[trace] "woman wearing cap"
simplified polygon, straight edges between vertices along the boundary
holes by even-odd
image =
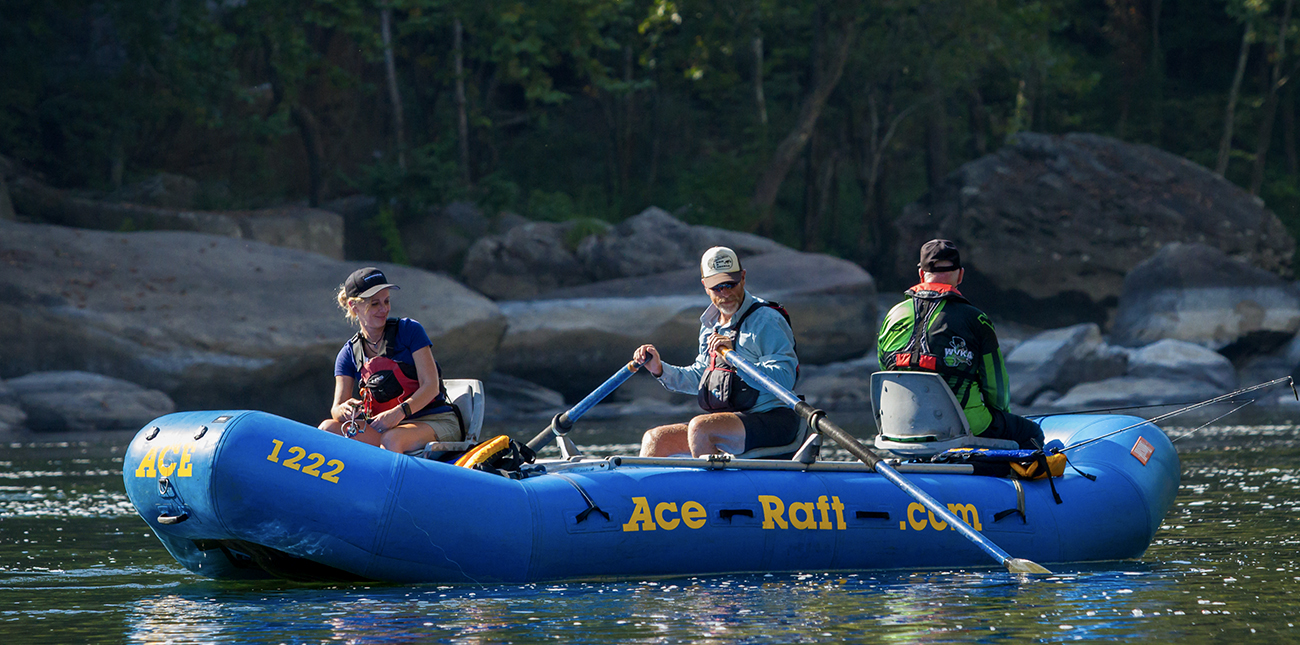
[[[329,417],[318,428],[397,452],[421,450],[429,441],[459,441],[464,437],[458,418],[447,401],[438,366],[431,352],[431,343],[423,327],[410,318],[390,319],[390,293],[400,287],[390,283],[378,268],[367,267],[352,273],[339,289],[335,298],[348,319],[357,323],[360,330],[340,349],[335,362],[335,391]],[[360,397],[354,396],[360,384]]]

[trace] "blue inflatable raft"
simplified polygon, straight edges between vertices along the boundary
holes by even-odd
[[[272,415],[253,411],[206,411],[169,414],[141,429],[124,456],[124,480],[131,502],[170,552],[185,567],[201,575],[225,579],[277,577],[302,580],[425,582],[527,582],[759,572],[855,571],[876,569],[990,567],[987,554],[895,485],[859,462],[677,459],[646,463],[636,458],[590,457],[539,463],[522,480],[385,451]],[[1075,415],[1044,418],[1045,435],[1066,445],[1072,467],[1053,481],[1059,504],[1048,481],[972,475],[968,465],[896,463],[894,469],[1010,554],[1046,564],[1131,559],[1143,555],[1176,495],[1180,462],[1162,430],[1135,417],[1116,415]]]

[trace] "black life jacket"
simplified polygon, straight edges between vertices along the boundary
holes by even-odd
[[[955,286],[940,283],[922,283],[907,291],[913,305],[912,335],[906,345],[894,353],[892,369],[936,372],[943,376],[953,391],[961,395],[960,406],[964,410],[971,395],[979,386],[976,357],[967,362],[969,369],[949,364],[932,351],[934,337],[930,332],[932,320],[946,299],[969,304]],[[953,336],[950,341],[964,346],[966,340],[959,336]]]
[[[386,322],[383,336],[376,350],[376,356],[366,359],[364,352],[365,340],[359,330],[350,341],[363,395],[370,399],[370,414],[375,415],[399,406],[419,389],[418,372],[414,364],[396,361],[393,357],[398,353],[396,340],[398,325],[398,319],[390,318]],[[441,369],[439,369],[439,393],[429,404],[419,410],[412,411],[412,417],[452,410],[447,404],[446,390],[441,378]]]
[[[749,410],[756,404],[760,391],[746,384],[732,365],[715,355],[710,355],[710,364],[702,376],[696,400],[705,412],[737,412]],[[734,344],[738,339],[741,328],[745,320],[755,311],[762,307],[770,307],[780,313],[789,325],[790,321],[789,313],[778,303],[756,299],[754,303],[735,321],[730,332]],[[798,366],[796,366],[796,379],[798,372]]]

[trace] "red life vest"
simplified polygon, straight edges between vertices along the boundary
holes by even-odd
[[[354,360],[358,371],[363,396],[370,399],[370,414],[375,415],[399,406],[419,389],[418,372],[414,364],[396,361],[393,357],[398,353],[396,339],[399,320],[391,318],[386,321],[384,333],[376,351],[376,356],[366,359],[364,352],[364,339],[359,331],[350,341]],[[426,412],[439,412],[436,407],[450,408],[446,403],[446,392],[441,377],[439,383],[439,394],[424,408],[412,412],[412,418]]]
[[[759,394],[758,390],[745,383],[732,365],[714,355],[710,355],[710,365],[702,375],[696,401],[705,412],[741,412],[751,409],[757,402]],[[787,311],[778,303],[757,299],[733,324],[731,333],[733,344],[738,342],[738,336],[742,325],[750,314],[762,307],[771,307],[781,314],[789,325],[790,319]],[[796,364],[796,379],[798,374],[798,368]]]

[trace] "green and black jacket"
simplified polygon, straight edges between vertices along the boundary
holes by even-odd
[[[990,408],[1007,411],[1010,403],[1009,382],[993,324],[982,311],[970,304],[954,286],[940,283],[921,283],[905,292],[910,298],[892,308],[883,322],[878,339],[879,366],[881,370],[920,370],[937,372],[943,376],[963,408],[972,432],[980,435],[989,425],[992,419]],[[922,329],[917,329],[916,320],[923,321]]]

